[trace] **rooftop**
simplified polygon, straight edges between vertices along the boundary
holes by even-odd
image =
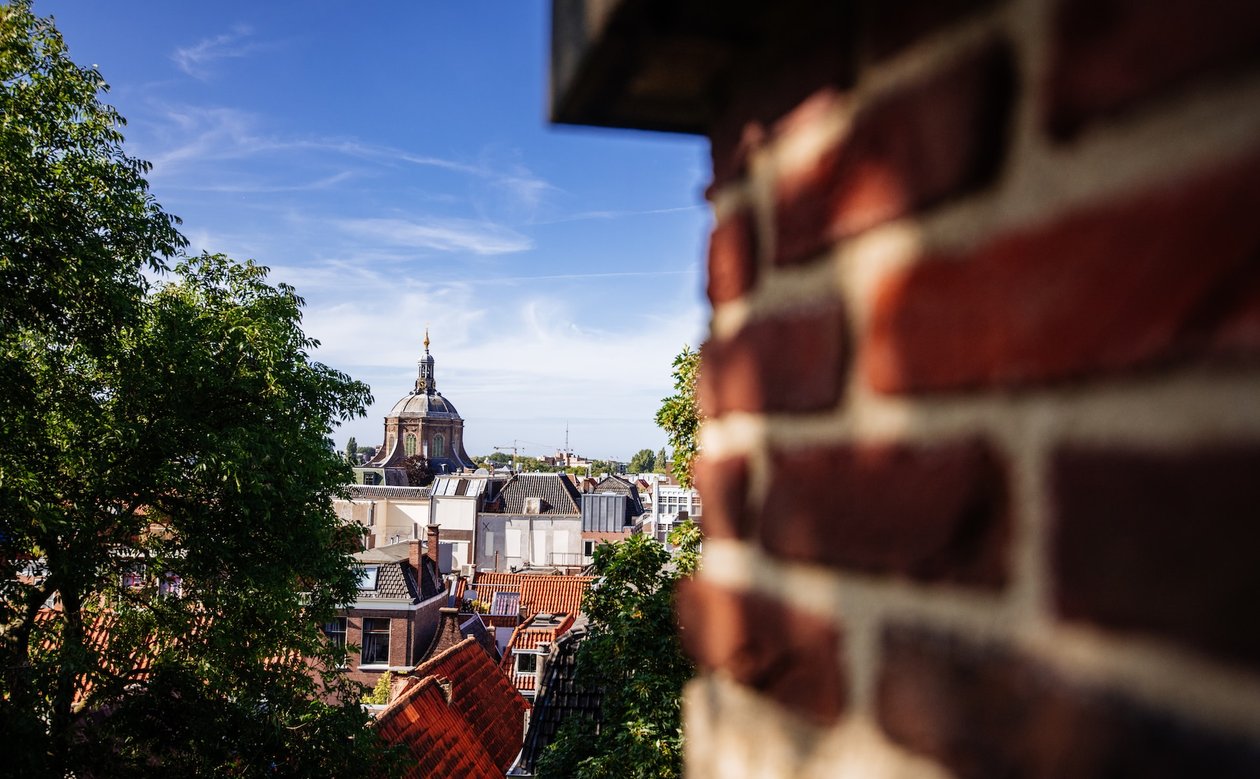
[[[476,589],[478,599],[486,603],[491,603],[495,592],[506,591],[520,593],[519,605],[528,619],[541,612],[575,614],[580,613],[583,596],[595,577],[491,572],[477,572],[472,586]]]
[[[376,719],[376,728],[386,742],[404,745],[413,758],[405,777],[502,777],[517,755],[521,746],[525,712],[529,706],[474,638],[469,638],[426,661],[416,668],[412,683]]]
[[[541,515],[561,515],[580,516],[580,494],[575,486],[564,473],[523,473],[514,475],[503,487],[500,494],[503,506],[502,513],[523,515],[527,513],[527,501],[531,498],[541,498],[537,513]]]

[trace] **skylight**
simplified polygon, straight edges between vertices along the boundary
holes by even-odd
[[[361,590],[375,590],[377,587],[377,582],[379,566],[375,565],[368,565],[363,568],[358,587]]]

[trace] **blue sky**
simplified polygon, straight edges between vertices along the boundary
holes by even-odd
[[[306,298],[306,331],[323,343],[316,358],[370,384],[377,401],[366,418],[344,426],[335,438],[379,443],[384,413],[411,388],[426,322],[430,328],[439,388],[465,417],[467,448],[476,455],[515,442],[536,455],[563,444],[567,423],[572,449],[590,457],[626,459],[640,447],[660,448],[665,438],[650,419],[670,387],[670,362],[685,342],[696,346],[703,331],[702,258],[710,217],[701,194],[707,175],[707,144],[690,137],[549,126],[546,121],[548,4],[540,0],[381,3],[275,2],[154,3],[134,1],[36,0],[35,12],[54,16],[77,63],[96,64],[112,87],[107,99],[127,117],[127,150],[154,163],[149,182],[163,207],[181,217],[192,248],[257,259]]]

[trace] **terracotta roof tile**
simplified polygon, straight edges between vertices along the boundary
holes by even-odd
[[[520,605],[527,619],[540,612],[575,614],[579,613],[585,592],[593,581],[595,577],[489,572],[478,572],[473,585],[477,591],[479,600],[488,603],[492,602],[494,592],[506,590],[520,593]]]
[[[418,762],[406,776],[425,777],[459,777],[502,776],[519,753],[523,735],[524,713],[529,706],[477,641],[469,638],[429,659],[416,668],[414,675],[424,681],[407,690],[377,718],[377,728],[389,743],[404,743]]]
[[[429,676],[409,689],[375,721],[378,731],[386,743],[403,745],[413,758],[403,775],[409,779],[470,777],[474,779],[496,779],[503,776],[505,769],[499,767],[464,718],[447,700],[445,691],[436,677]]]
[[[534,690],[536,685],[536,674],[514,674],[513,681],[518,690]]]

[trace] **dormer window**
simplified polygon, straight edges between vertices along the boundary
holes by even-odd
[[[538,655],[534,653],[517,652],[515,655],[516,659],[516,673],[521,674],[535,674],[537,670]]]
[[[358,589],[363,590],[376,590],[377,584],[379,566],[375,565],[364,566],[361,572]]]

